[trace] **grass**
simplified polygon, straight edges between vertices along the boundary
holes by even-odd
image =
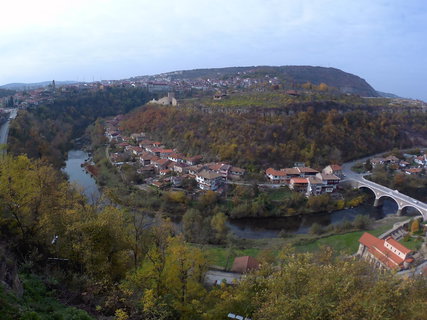
[[[22,298],[17,298],[10,293],[6,294],[0,285],[0,318],[5,320],[24,319],[56,320],[57,319],[74,319],[89,320],[94,319],[85,312],[85,311],[64,305],[54,298],[54,293],[47,289],[43,282],[37,276],[25,274],[20,276],[24,289],[24,294]]]
[[[399,242],[409,249],[414,250],[412,251],[417,251],[419,250],[421,246],[423,241],[422,238],[408,237],[410,238],[406,241],[403,239],[402,238]]]
[[[234,249],[230,250],[226,248],[220,247],[216,247],[212,246],[207,248],[207,253],[211,264],[217,266],[230,268],[233,262],[235,257],[244,256],[248,256],[257,257],[261,249],[257,248],[239,249]],[[227,258],[228,260],[228,267],[227,264]]]
[[[335,252],[347,254],[351,254],[356,252],[359,245],[358,241],[359,239],[365,231],[354,231],[343,234],[326,236],[319,239],[313,240],[303,240],[295,244],[295,247],[298,252],[313,252],[319,250],[320,247],[324,246],[328,246],[332,248]],[[393,223],[385,224],[381,226],[367,230],[367,231],[375,236],[378,236],[392,228],[394,221]]]
[[[291,191],[287,188],[280,188],[278,189],[274,189],[273,191],[269,192],[268,191],[269,198],[273,201],[282,201],[291,197],[292,191]]]
[[[355,172],[360,173],[364,173],[366,171],[363,163],[356,163],[351,169]]]

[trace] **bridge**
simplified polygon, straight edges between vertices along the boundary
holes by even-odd
[[[401,215],[404,208],[413,208],[417,210],[422,216],[424,221],[427,221],[427,204],[422,202],[403,194],[396,190],[391,189],[371,181],[365,179],[363,174],[358,174],[352,171],[351,169],[354,165],[356,161],[346,163],[342,166],[345,177],[344,181],[349,182],[353,187],[361,189],[364,188],[371,190],[375,194],[375,199],[374,206],[378,206],[382,205],[383,200],[387,197],[393,199],[397,203],[398,207],[397,215]],[[359,162],[365,159],[362,159],[357,161]]]

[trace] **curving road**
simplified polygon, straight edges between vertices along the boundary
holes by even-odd
[[[5,109],[5,111],[9,110],[10,112],[9,118],[0,128],[0,144],[6,144],[7,142],[8,135],[9,129],[10,120],[14,119],[16,118],[18,109]]]
[[[356,182],[360,187],[365,186],[371,189],[375,192],[376,200],[384,196],[387,196],[393,199],[397,202],[399,210],[409,206],[416,208],[422,215],[424,220],[427,220],[427,204],[408,196],[397,191],[368,180],[364,178],[365,174],[359,174],[355,172],[350,169],[357,163],[364,162],[368,159],[374,157],[374,156],[367,157],[342,164],[342,170],[345,177],[342,181]]]

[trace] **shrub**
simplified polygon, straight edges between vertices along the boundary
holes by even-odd
[[[313,223],[309,230],[309,233],[312,235],[319,235],[323,233],[324,232],[323,228],[320,224],[316,223]]]
[[[362,230],[367,230],[370,226],[372,224],[372,220],[369,216],[365,215],[357,215],[354,220],[352,224],[354,227],[354,228]]]

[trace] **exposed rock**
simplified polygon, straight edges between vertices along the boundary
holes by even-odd
[[[22,297],[24,291],[22,283],[19,278],[17,265],[15,260],[13,258],[12,254],[10,254],[4,246],[0,244],[0,283],[6,290],[11,292],[18,297]]]

